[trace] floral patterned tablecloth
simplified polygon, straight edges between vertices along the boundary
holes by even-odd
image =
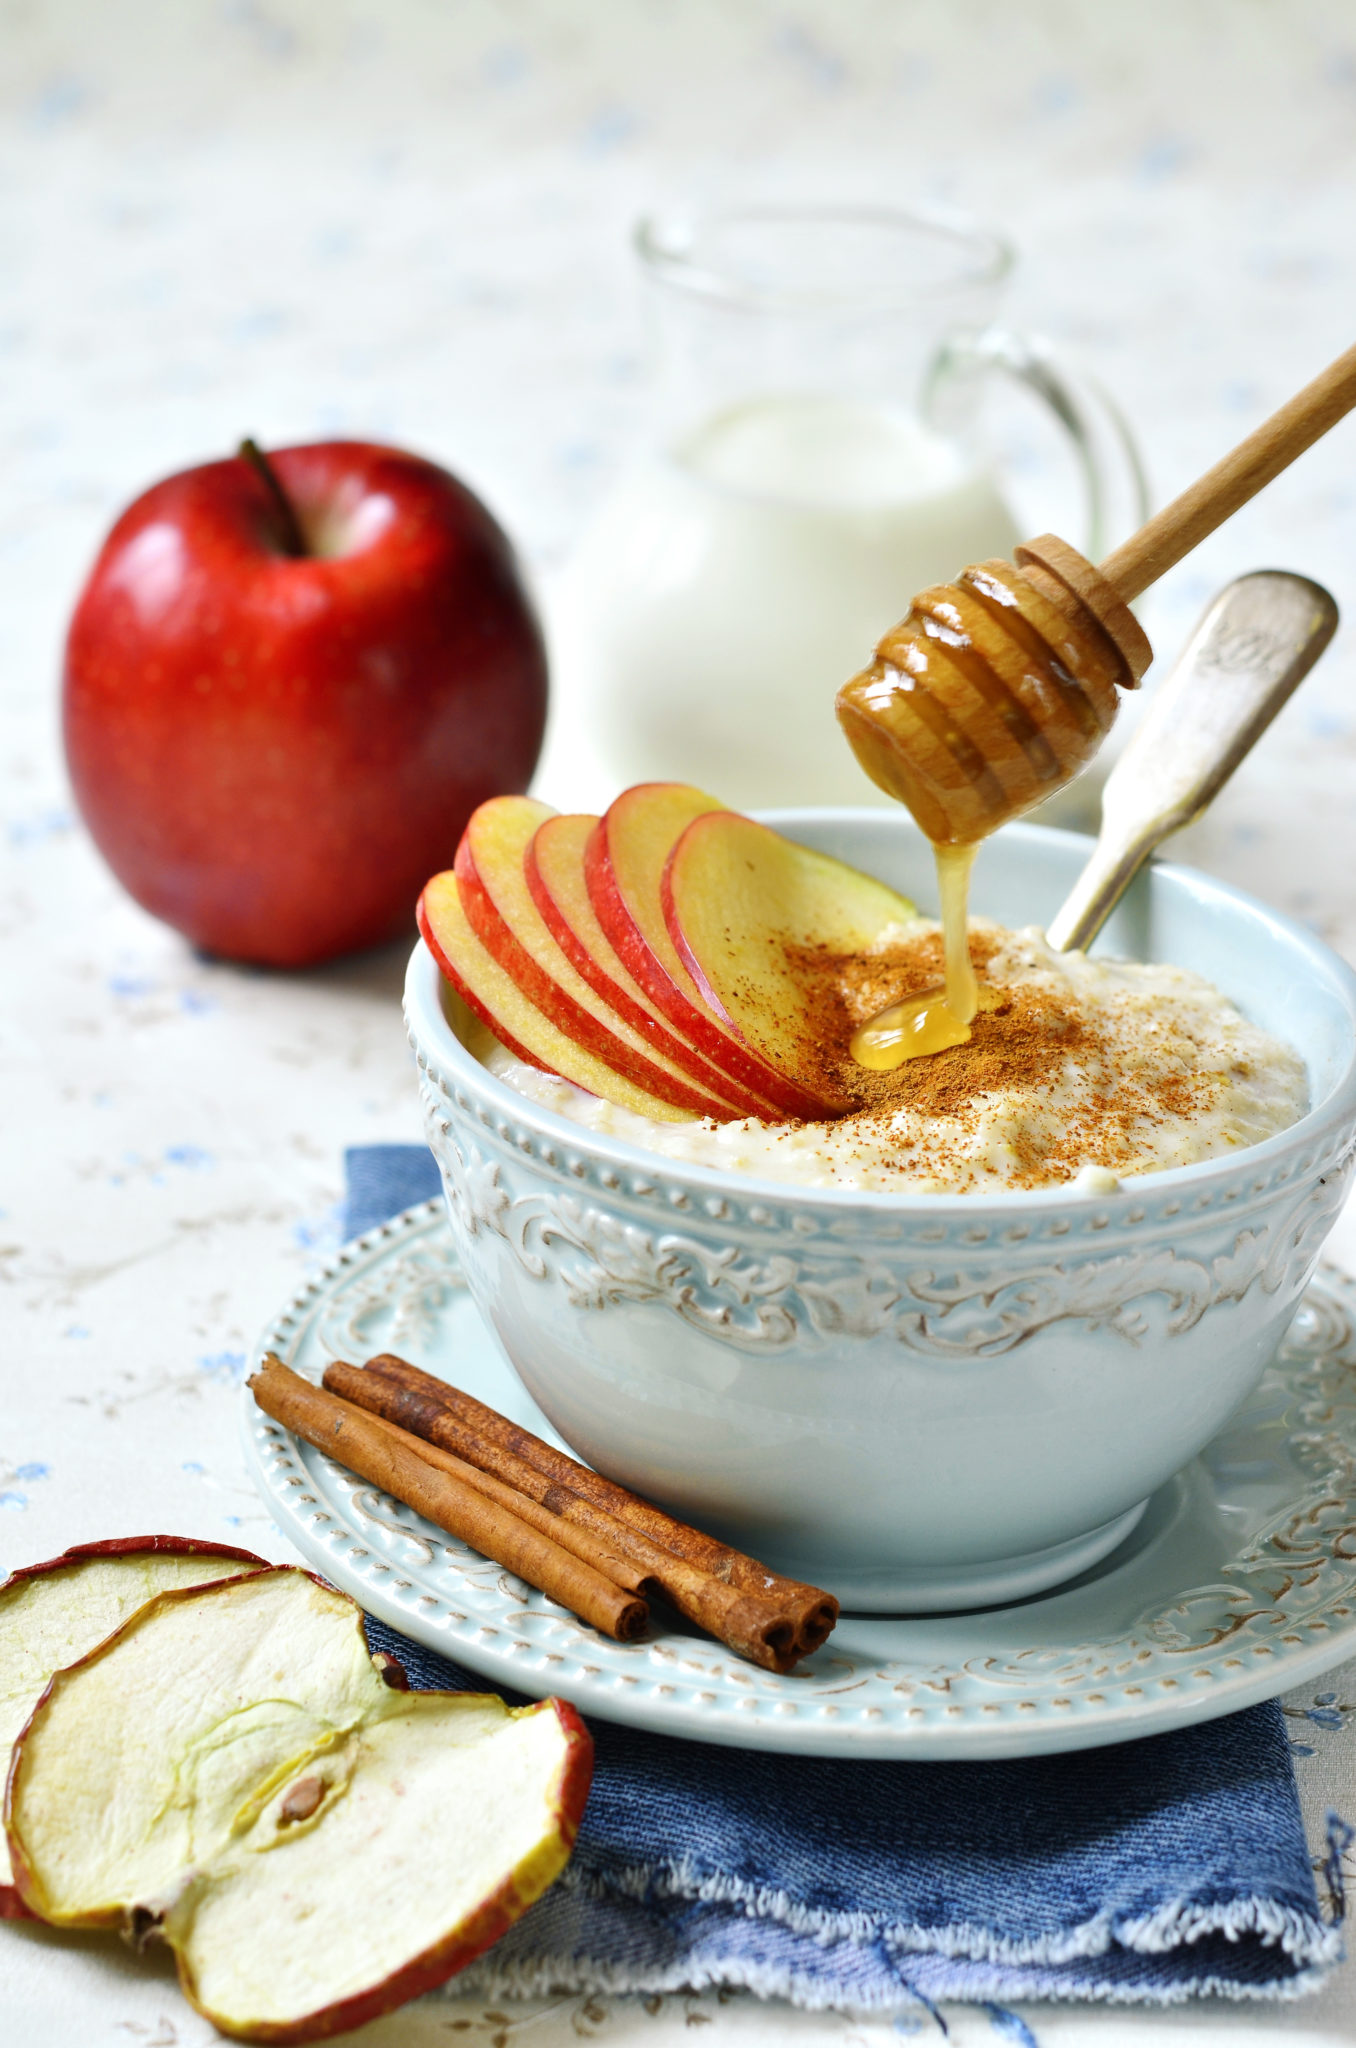
[[[408,443],[446,460],[486,494],[521,542],[549,607],[554,575],[636,429],[645,396],[623,231],[643,204],[692,192],[942,199],[1003,220],[1025,252],[1013,313],[1082,353],[1137,421],[1161,499],[1351,339],[1350,181],[1356,164],[1356,23],[1343,0],[1291,0],[1284,10],[1217,0],[1144,0],[1136,9],[935,0],[735,0],[401,3],[238,0],[219,5],[0,1],[0,930],[7,968],[0,1008],[0,1298],[6,1308],[0,1443],[0,1568],[100,1535],[159,1527],[286,1552],[240,1467],[234,1393],[253,1333],[337,1239],[342,1146],[418,1135],[415,1096],[399,1015],[402,948],[297,977],[251,973],[199,959],[120,895],[73,819],[56,741],[56,686],[64,621],[88,559],[114,513],[146,481],[254,433],[266,442],[353,432]],[[1304,918],[1356,960],[1356,656],[1346,635],[1182,852]],[[744,1998],[586,1999],[493,2010],[435,1997],[366,2031],[373,2048],[578,2042],[886,2043],[933,2025],[803,2015]],[[197,2048],[212,2032],[179,2001],[167,1972],[109,1946],[20,1928],[0,1942],[5,2034],[57,2048]],[[1356,604],[1356,431],[1349,424],[1164,582],[1146,616],[1152,636],[1171,646],[1216,584],[1245,567],[1295,566]],[[952,2040],[1149,2045],[1181,2036],[1356,2043],[1356,1965],[1318,1997],[1285,2012],[947,2011]],[[1316,1856],[1329,1805],[1356,1817],[1356,1663],[1286,1703]],[[559,704],[542,793],[572,802],[588,753],[567,701]],[[1064,488],[1032,423],[1005,424],[1031,499]],[[1333,1249],[1356,1262],[1356,1221],[1343,1220]]]

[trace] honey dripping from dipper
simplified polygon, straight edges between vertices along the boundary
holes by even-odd
[[[1000,999],[997,992],[978,982],[968,953],[968,880],[978,846],[934,846],[938,875],[944,945],[945,981],[879,1013],[854,1033],[850,1043],[851,1056],[859,1065],[875,1071],[890,1071],[908,1059],[932,1054],[970,1041],[972,1020],[979,1011],[995,1007]]]
[[[1136,687],[1152,656],[1148,642],[1116,589],[1067,544],[1047,535],[1017,550],[1017,567],[999,560],[971,566],[954,583],[921,592],[905,618],[880,642],[874,663],[839,691],[837,716],[863,768],[880,787],[908,807],[935,849],[944,939],[945,983],[891,1007],[859,1028],[851,1041],[852,1057],[862,1066],[879,1071],[968,1042],[974,1017],[999,999],[976,980],[968,948],[968,880],[979,843],[996,829],[1072,779],[1096,750],[1115,719],[1120,689]]]

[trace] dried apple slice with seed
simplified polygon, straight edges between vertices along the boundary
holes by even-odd
[[[489,1695],[393,1691],[368,1653],[356,1605],[297,1568],[280,1568],[154,1598],[81,1662],[56,1674],[15,1747],[5,1811],[14,1871],[27,1905],[54,1924],[160,1935],[174,1951],[183,1992],[222,2032],[249,2040],[302,2041],[352,2028],[437,1985],[479,1955],[549,1886],[567,1861],[588,1792],[593,1744],[573,1709],[557,1700],[514,1711]]]
[[[85,1656],[148,1599],[170,1588],[198,1585],[266,1567],[266,1561],[250,1552],[201,1540],[163,1535],[112,1539],[71,1548],[62,1556],[15,1570],[0,1588],[0,1757],[7,1768],[12,1747],[54,1672]],[[11,1877],[7,1849],[0,1838],[0,1918],[29,1917]]]

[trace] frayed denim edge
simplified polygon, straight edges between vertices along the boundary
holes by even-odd
[[[743,1990],[765,2000],[778,1999],[804,2010],[878,2014],[920,2009],[929,2010],[937,2003],[986,2004],[998,1997],[1020,2003],[1145,2005],[1166,2007],[1213,1995],[1234,2002],[1289,2002],[1319,1989],[1326,1970],[1310,1967],[1271,1985],[1251,1985],[1212,1976],[1155,1987],[1090,1982],[1084,1986],[1023,1981],[1015,1976],[972,1988],[961,1985],[923,1997],[902,1980],[895,1991],[884,1988],[870,1999],[848,1997],[785,1970],[732,1957],[716,1966],[671,1964],[660,1967],[594,1963],[582,1958],[543,1958],[499,1962],[493,1950],[443,1987],[443,1994],[494,2000],[579,1994],[649,1995],[722,1989]]]
[[[561,1887],[592,1897],[670,1897],[737,1906],[751,1918],[769,1919],[826,1947],[838,1941],[878,1942],[906,1953],[930,1953],[977,1961],[1023,1964],[1060,1963],[1106,1953],[1114,1944],[1143,1955],[1160,1954],[1218,1932],[1233,1941],[1251,1934],[1281,1949],[1297,1963],[1325,1968],[1342,1959],[1343,1945],[1340,1929],[1269,1899],[1252,1898],[1206,1907],[1180,1897],[1137,1919],[1104,1913],[1057,1936],[1018,1941],[963,1922],[939,1929],[887,1922],[866,1913],[833,1913],[797,1902],[784,1890],[758,1886],[726,1874],[700,1873],[692,1864],[677,1860],[607,1873],[575,1862],[562,1874]]]
[[[606,1964],[575,1956],[504,1959],[492,1951],[447,1987],[493,1998],[599,1991],[617,1994],[736,1988],[811,2010],[889,2011],[927,2004],[906,1982],[909,1956],[933,1955],[980,1967],[1026,1973],[968,1988],[963,1980],[943,1996],[962,2002],[983,2002],[997,1995],[1051,2002],[1173,2005],[1211,1995],[1235,2001],[1290,2001],[1315,1990],[1344,1952],[1340,1931],[1269,1900],[1246,1899],[1209,1907],[1178,1899],[1138,1918],[1119,1922],[1104,1913],[1058,1937],[1018,1941],[963,1923],[934,1931],[914,1926],[884,1926],[866,1914],[830,1914],[795,1902],[785,1892],[757,1887],[726,1876],[703,1876],[679,1863],[605,1875],[573,1866],[562,1875],[561,1886],[595,1898],[665,1896],[737,1906],[749,1916],[771,1919],[826,1949],[841,1941],[879,1943],[900,1970],[901,1982],[866,1999],[849,1999],[791,1969],[731,1956],[714,1965],[675,1962],[657,1966]],[[1255,1934],[1299,1965],[1292,1977],[1255,1985],[1210,1974],[1152,1987],[1094,1981],[1075,1986],[1048,1982],[1045,1973],[1065,1963],[1105,1955],[1114,1945],[1144,1956],[1161,1955],[1219,1932],[1231,1941]]]

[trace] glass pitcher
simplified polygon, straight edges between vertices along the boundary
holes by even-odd
[[[864,664],[918,591],[982,557],[1007,555],[1021,537],[977,433],[983,379],[996,368],[1027,383],[1048,405],[1072,442],[1086,492],[1088,552],[1102,551],[1103,506],[1113,490],[1143,519],[1144,481],[1129,435],[1108,401],[1055,364],[1046,350],[992,324],[1013,254],[1000,237],[963,221],[887,209],[746,207],[639,225],[635,243],[648,289],[658,370],[648,444],[611,494],[563,576],[554,616],[561,717],[584,731],[597,769],[615,786],[652,778],[696,782],[735,806],[886,801],[864,777],[837,728],[833,707],[837,687]]]

